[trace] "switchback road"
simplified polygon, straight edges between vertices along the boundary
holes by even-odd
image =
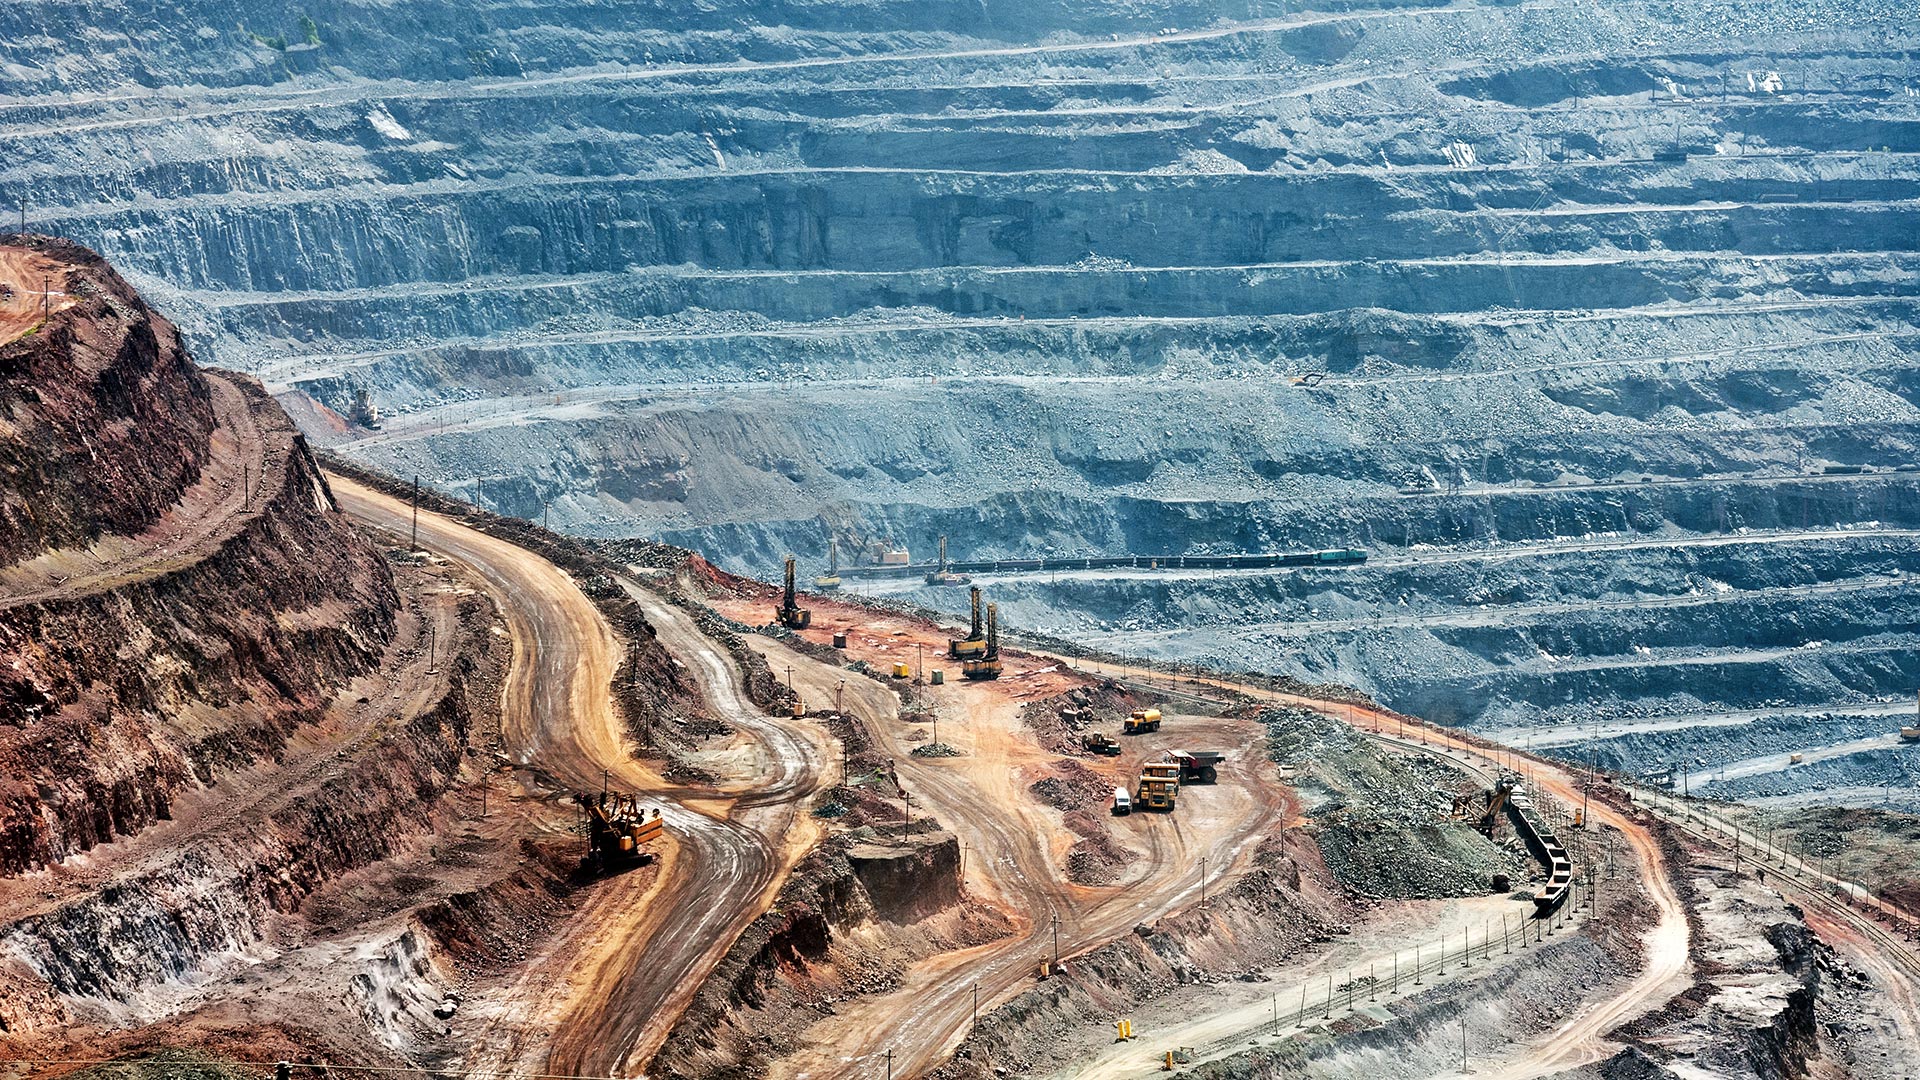
[[[441,515],[420,513],[420,544],[469,568],[488,585],[506,621],[514,652],[503,693],[503,739],[515,760],[581,792],[603,785],[658,797],[672,842],[657,879],[615,878],[602,883],[565,931],[580,947],[568,962],[542,974],[550,985],[527,988],[538,1000],[534,1012],[555,1012],[544,1063],[523,1060],[539,1049],[537,1037],[522,1040],[502,1053],[504,1067],[567,1075],[622,1076],[640,1073],[710,970],[748,921],[764,910],[801,841],[791,808],[823,782],[824,740],[790,735],[742,702],[732,681],[731,661],[682,614],[639,594],[665,645],[687,664],[715,712],[765,741],[776,767],[744,791],[710,798],[669,783],[634,758],[607,692],[622,647],[614,631],[569,575],[535,553]],[[343,510],[395,535],[407,535],[412,515],[408,504],[336,475],[329,479]]]

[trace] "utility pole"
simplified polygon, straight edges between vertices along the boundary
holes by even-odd
[[[1059,942],[1059,919],[1057,913],[1052,913],[1051,918],[1053,941],[1053,960],[1055,968],[1058,968],[1060,951]]]
[[[243,464],[243,512],[250,510],[250,465]]]
[[[428,626],[429,636],[429,666],[427,670],[428,675],[437,675],[437,625],[430,622]]]
[[[840,712],[842,708],[842,696],[845,685],[845,680],[841,679],[836,687],[835,694],[835,711]]]
[[[407,551],[420,551],[420,477],[416,474],[413,479],[413,535],[407,541]]]
[[[1199,884],[1200,900],[1200,906],[1204,908],[1207,902],[1205,889],[1206,883],[1206,876],[1207,860],[1204,856],[1200,858],[1200,880]]]
[[[785,666],[787,687],[791,692],[793,685],[792,677],[793,669],[791,665]]]
[[[972,1019],[970,1032],[977,1029],[978,1021],[979,985],[976,980],[972,987]]]
[[[886,1080],[891,1080],[891,1074],[894,1052],[890,1047],[885,1053],[886,1073]]]

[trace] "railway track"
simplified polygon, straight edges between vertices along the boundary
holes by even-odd
[[[1914,916],[1853,882],[1823,872],[1783,849],[1765,843],[1761,838],[1705,810],[1650,789],[1634,785],[1624,785],[1635,792],[1637,801],[1670,825],[1716,848],[1737,852],[1736,857],[1779,871],[1777,878],[1841,918],[1884,950],[1888,959],[1916,980],[1920,980],[1920,953],[1915,952],[1911,941],[1887,929],[1876,917],[1863,913],[1853,905],[1856,900],[1887,919],[1919,925]],[[1847,900],[1834,897],[1834,888],[1846,892]]]
[[[1883,924],[1883,920],[1920,927],[1920,920],[1851,881],[1822,872],[1805,861],[1701,807],[1639,785],[1623,784],[1638,806],[1667,825],[1709,846],[1736,853],[1736,865],[1740,858],[1777,870],[1775,882],[1804,900],[1820,914],[1808,916],[1817,932],[1824,920],[1838,926],[1820,935],[1833,947],[1847,949],[1846,932],[1856,936],[1865,948],[1851,949],[1858,963],[1879,973],[1888,1003],[1899,1012],[1896,1021],[1911,1039],[1920,1039],[1920,957],[1910,940]],[[1483,752],[1448,734],[1436,734],[1441,748],[1412,744],[1410,739],[1353,725],[1369,737],[1402,750],[1414,748],[1489,782],[1489,768],[1473,765],[1473,757]],[[1199,690],[1200,686],[1217,685],[1245,698],[1270,699],[1282,696],[1235,680],[1202,679],[1181,696],[1224,703],[1231,698],[1210,696]],[[1158,693],[1168,693],[1168,688],[1123,677],[1117,681]],[[1555,761],[1552,767],[1577,776],[1585,776],[1577,767]],[[1537,1064],[1547,1064],[1557,1053],[1544,1049],[1534,1056]],[[1529,762],[1545,766],[1545,760],[1523,755]],[[1424,737],[1434,729],[1417,721]],[[1498,766],[1482,758],[1496,773]],[[1855,903],[1863,904],[1870,910],[1864,913]]]

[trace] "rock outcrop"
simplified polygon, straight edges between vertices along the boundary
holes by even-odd
[[[33,248],[63,266],[63,290],[80,299],[38,330],[0,347],[0,516],[40,523],[29,533],[0,528],[0,544],[19,570],[23,555],[70,571],[0,591],[0,877],[55,862],[168,817],[178,792],[280,754],[294,729],[317,717],[335,690],[373,664],[394,627],[397,598],[390,571],[375,549],[337,513],[323,478],[287,416],[249,378],[202,373],[184,352],[174,331],[93,254],[70,245],[35,240]],[[199,490],[215,451],[242,459],[229,491]],[[164,519],[162,534],[142,533]]]
[[[27,238],[9,246],[4,277],[23,298],[41,287],[63,295],[64,306],[42,325],[7,342],[0,332],[0,567],[53,547],[88,543],[103,534],[136,534],[154,522],[199,476],[208,456],[215,418],[209,387],[188,357],[171,322],[153,312],[98,255],[76,245],[44,238]]]

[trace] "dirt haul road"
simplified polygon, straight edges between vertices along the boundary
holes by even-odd
[[[924,739],[899,719],[899,698],[885,685],[815,661],[764,637],[750,636],[747,642],[790,678],[804,700],[824,707],[836,698],[872,730],[879,752],[891,758],[917,812],[930,812],[964,844],[967,890],[1003,911],[1016,926],[1013,936],[971,949],[941,954],[911,967],[898,990],[880,997],[848,1000],[804,1034],[805,1048],[775,1064],[772,1078],[849,1075],[881,1068],[890,1049],[893,1076],[912,1077],[943,1061],[967,1032],[976,981],[983,1010],[1027,988],[1038,963],[1053,956],[1053,917],[1058,915],[1060,954],[1066,960],[1199,900],[1201,859],[1209,866],[1208,891],[1227,888],[1251,860],[1258,838],[1295,820],[1298,808],[1262,754],[1232,754],[1216,785],[1191,789],[1175,814],[1122,818],[1119,839],[1140,855],[1120,886],[1087,886],[1067,881],[1061,868],[1073,837],[1054,812],[1024,789],[1056,760],[1024,729],[1017,715],[1023,704],[1086,682],[1057,663],[1007,651],[1007,675],[990,684],[956,682],[923,690],[941,714],[941,740],[961,748],[961,758],[914,758],[910,751]],[[816,627],[805,636],[826,639],[835,621],[857,622],[848,659],[920,658],[914,644],[945,646],[936,629],[914,620],[847,608],[812,599]],[[1250,724],[1182,717],[1182,737],[1233,747],[1253,738]],[[766,615],[751,603],[718,605],[727,613],[750,623]],[[928,648],[927,667],[943,665]]]
[[[0,570],[0,609],[31,603],[44,603],[127,587],[198,563],[240,532],[281,491],[295,433],[283,420],[272,435],[262,429],[261,415],[277,408],[270,399],[255,398],[218,372],[204,371],[216,418],[207,464],[199,477],[161,517],[137,536],[104,535],[86,548],[50,551]]]
[[[1688,988],[1690,934],[1683,904],[1673,886],[1659,842],[1648,828],[1603,802],[1583,800],[1578,778],[1550,760],[1525,758],[1525,765],[1535,789],[1565,805],[1586,804],[1594,822],[1617,829],[1630,847],[1659,919],[1644,940],[1648,963],[1634,978],[1605,997],[1586,1004],[1576,1015],[1543,1038],[1525,1046],[1504,1061],[1475,1071],[1476,1080],[1525,1080],[1567,1071],[1600,1060],[1618,1048],[1606,1037],[1611,1030],[1663,1004]],[[1307,708],[1346,722],[1387,746],[1423,754],[1435,747],[1488,772],[1502,768],[1487,747],[1466,741],[1449,731],[1367,706],[1283,693],[1225,679],[1191,677],[1182,681],[1193,692],[1225,691],[1258,700]],[[1094,665],[1095,671],[1107,670],[1110,665]]]
[[[640,1072],[709,971],[744,926],[766,906],[800,842],[786,837],[793,815],[781,810],[818,787],[828,754],[823,745],[793,740],[730,694],[731,675],[714,665],[725,656],[687,621],[671,619],[660,604],[647,610],[664,642],[690,660],[715,712],[767,738],[777,767],[745,793],[755,801],[747,822],[727,817],[739,804],[727,796],[683,802],[686,792],[633,759],[607,693],[621,647],[610,626],[569,575],[532,552],[437,514],[419,514],[420,544],[466,566],[487,584],[508,624],[514,655],[503,692],[503,741],[515,760],[579,791],[595,791],[602,785],[658,797],[672,839],[653,885],[621,876],[603,882],[546,953],[553,963],[539,966],[537,986],[523,986],[525,1012],[504,1026],[547,1029],[544,1065],[527,1071],[572,1075],[617,1076]],[[408,504],[333,474],[329,479],[343,510],[401,537],[408,534],[412,515]],[[492,1055],[517,1072],[542,1048],[538,1034],[520,1034]]]
[[[0,345],[4,345],[39,327],[47,317],[71,307],[76,301],[65,289],[68,266],[29,248],[8,245],[0,247],[0,293]]]
[[[1618,830],[1630,847],[1658,919],[1644,939],[1647,964],[1629,983],[1584,1006],[1575,1016],[1544,1037],[1525,1046],[1503,1062],[1476,1070],[1476,1080],[1525,1080],[1565,1072],[1601,1060],[1619,1048],[1606,1036],[1615,1028],[1662,1005],[1689,988],[1689,930],[1684,907],[1674,887],[1659,842],[1649,829],[1603,802],[1583,799],[1579,780],[1551,761],[1530,758],[1527,766],[1533,788],[1565,806],[1586,805],[1592,821]],[[1290,695],[1271,695],[1277,699],[1340,717],[1383,742],[1411,749],[1417,740],[1394,733],[1400,719],[1385,711]],[[1484,768],[1497,771],[1501,764],[1482,748],[1430,726],[1424,732],[1426,745],[1436,745]],[[1243,687],[1241,692],[1260,693]]]
[[[1881,993],[1880,1005],[1897,1030],[1901,1046],[1920,1046],[1920,960],[1904,937],[1879,924],[1909,920],[1909,914],[1852,880],[1822,871],[1817,860],[1811,862],[1769,842],[1769,838],[1737,825],[1709,807],[1659,791],[1641,788],[1635,791],[1637,801],[1695,840],[1734,854],[1736,865],[1753,866],[1755,859],[1770,870],[1772,885],[1782,893],[1802,899],[1805,922],[1821,939],[1869,974]]]

